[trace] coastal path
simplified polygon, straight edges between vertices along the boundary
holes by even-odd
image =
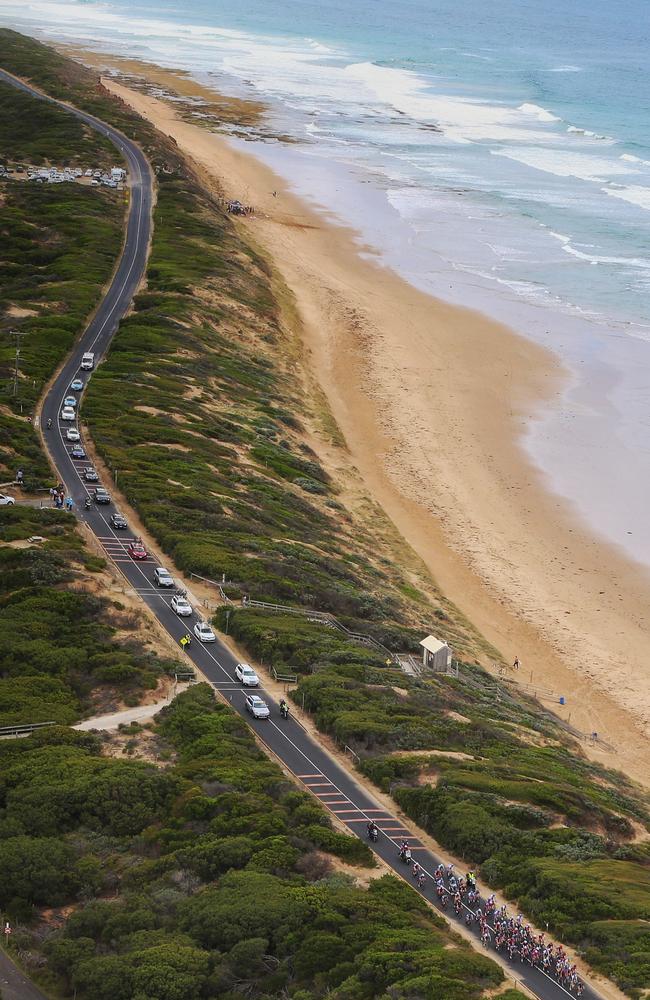
[[[85,521],[128,584],[136,591],[176,643],[192,623],[178,617],[171,608],[172,592],[159,590],[153,582],[153,562],[135,562],[128,557],[125,533],[114,531],[110,523],[111,507],[83,509],[90,492],[80,475],[84,462],[76,462],[70,457],[58,416],[71,380],[78,374],[82,353],[92,350],[99,361],[143,277],[152,227],[151,214],[153,188],[150,167],[141,149],[121,133],[89,115],[63,104],[59,105],[111,139],[128,162],[131,197],[124,248],[111,284],[103,301],[43,400],[42,419],[53,418],[52,431],[44,434],[46,446],[80,518]],[[411,883],[410,871],[399,861],[399,843],[407,838],[414,856],[427,874],[427,882],[420,892],[440,912],[432,876],[440,861],[395,813],[381,805],[293,716],[282,721],[276,700],[262,689],[258,691],[272,710],[269,720],[253,720],[245,711],[246,692],[235,679],[234,669],[238,659],[220,637],[206,646],[195,639],[184,654],[215,689],[249,723],[259,741],[301,785],[313,795],[355,836],[365,837],[366,823],[373,818],[381,832],[377,843],[370,846],[391,870]],[[564,1000],[575,995],[542,970],[501,956],[496,959],[510,968],[511,975],[527,993],[543,1000]],[[0,70],[0,77],[37,97],[44,96]],[[465,910],[457,917],[447,910],[444,914],[452,926],[464,924]],[[602,1000],[588,985],[582,995],[585,1000]],[[472,928],[477,949],[481,947],[476,924]]]

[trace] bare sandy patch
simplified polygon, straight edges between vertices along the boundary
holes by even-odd
[[[37,311],[27,308],[14,305],[9,305],[5,310],[5,315],[15,319],[24,318],[38,315]]]

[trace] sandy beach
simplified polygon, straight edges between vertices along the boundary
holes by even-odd
[[[650,768],[650,677],[646,663],[650,647],[650,575],[584,528],[566,503],[549,494],[518,442],[536,407],[560,392],[565,375],[552,355],[512,331],[476,313],[444,304],[422,293],[376,262],[354,233],[297,199],[285,182],[238,145],[183,118],[175,106],[109,76],[103,84],[175,140],[213,189],[234,199],[254,192],[255,216],[239,222],[271,260],[294,296],[309,376],[323,390],[353,462],[369,490],[445,592],[511,664],[517,655],[522,664],[516,678],[566,696],[566,706],[551,706],[584,733],[597,732],[615,747],[613,752],[586,743],[586,752],[646,783]],[[184,80],[176,74],[158,69],[155,84],[183,95]],[[132,73],[139,68],[102,57],[84,54],[83,61]]]

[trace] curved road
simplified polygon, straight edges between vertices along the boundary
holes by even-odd
[[[152,562],[134,562],[126,552],[131,532],[114,530],[109,522],[113,505],[83,509],[89,490],[80,475],[85,462],[72,460],[64,433],[71,424],[60,424],[58,417],[64,397],[68,394],[70,382],[77,374],[85,380],[88,373],[78,371],[82,354],[92,349],[98,361],[105,352],[121,318],[125,315],[145,269],[151,231],[152,179],[149,165],[140,148],[119,132],[91,116],[64,104],[60,105],[113,141],[128,163],[131,198],[124,250],[111,284],[101,304],[45,398],[41,419],[52,418],[52,430],[44,434],[48,450],[75,505],[127,582],[136,591],[176,642],[197,619],[180,619],[171,609],[170,602],[173,591],[162,591],[154,585]],[[400,877],[406,873],[398,858],[399,841],[409,839],[414,857],[429,876],[421,894],[438,909],[432,877],[439,860],[396,816],[382,806],[292,717],[283,722],[276,702],[268,693],[260,692],[272,711],[269,720],[253,720],[245,711],[245,693],[233,675],[237,660],[229,648],[217,638],[216,642],[204,645],[195,638],[187,654],[196,667],[248,722],[260,740],[300,782],[316,796],[353,834],[364,837],[367,820],[374,819],[382,833],[373,849]],[[505,959],[515,979],[540,1000],[561,1000],[576,996],[538,968]],[[0,78],[38,97],[44,96],[0,70]],[[466,907],[457,919],[450,909],[444,913],[451,923],[465,919]],[[587,986],[582,996],[587,1000],[600,1000],[600,996]],[[473,925],[477,948],[481,948],[477,929]]]

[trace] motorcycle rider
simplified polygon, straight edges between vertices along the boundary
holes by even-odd
[[[48,418],[47,423],[47,428],[48,430],[51,429],[52,425],[52,419],[50,418]]]
[[[376,824],[372,819],[367,824],[367,834],[368,838],[374,842],[376,842],[378,838],[379,830]]]
[[[289,715],[289,708],[288,704],[283,697],[280,702],[280,708],[281,716],[285,719],[287,719]]]
[[[408,865],[412,862],[412,856],[410,846],[406,840],[401,843],[399,854],[400,858],[402,862]]]

